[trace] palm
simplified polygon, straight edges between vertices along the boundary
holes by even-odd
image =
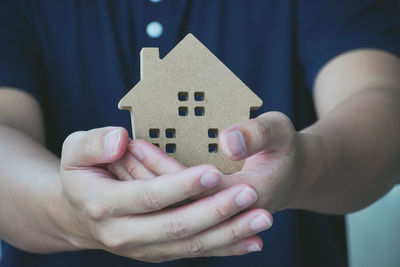
[[[282,191],[287,188],[288,177],[291,175],[287,172],[292,168],[288,168],[288,164],[293,165],[293,153],[287,148],[286,148],[275,151],[262,151],[246,159],[245,163],[241,171],[235,173],[230,175],[229,179],[233,178],[238,183],[244,183],[252,185],[258,193],[259,199],[257,202],[257,206],[268,209],[272,212],[283,208],[286,204],[282,196],[285,195]]]
[[[245,142],[249,145],[248,156],[241,170],[232,174],[226,175],[219,187],[204,194],[196,197],[197,198],[212,194],[227,187],[239,184],[247,184],[253,186],[258,192],[259,199],[256,204],[259,207],[267,209],[272,212],[286,208],[299,193],[296,176],[299,175],[304,157],[301,147],[302,147],[298,133],[294,129],[290,120],[285,116],[275,112],[260,117],[257,124],[255,119],[242,123],[245,125],[253,125],[248,128],[242,127],[242,131],[248,133],[244,136],[255,136],[254,140],[249,139]],[[141,149],[144,155],[144,161],[131,160],[127,160],[120,169],[133,169],[136,173],[130,173],[130,179],[135,179],[143,177],[154,178],[165,173],[166,169],[170,174],[186,167],[183,164],[171,158],[159,149],[146,142],[137,139],[134,144]],[[259,134],[249,134],[250,131],[256,129],[260,130]],[[150,171],[154,174],[148,175],[144,175],[144,171]]]

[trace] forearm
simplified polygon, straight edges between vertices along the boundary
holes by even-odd
[[[308,188],[302,198],[294,202],[291,207],[327,213],[342,214],[357,210],[371,203],[388,191],[399,179],[400,164],[400,94],[397,88],[390,89],[377,89],[363,90],[354,94],[347,99],[313,125],[303,130],[300,135],[304,141],[307,153],[306,167],[303,172],[304,185]]]
[[[60,195],[59,164],[59,159],[45,149],[42,145],[20,132],[12,128],[0,125],[0,195],[2,199],[0,203],[0,237],[11,244],[24,250],[41,253],[69,250],[74,249],[71,245],[60,237],[58,226],[55,222],[61,219],[56,216],[64,217],[67,211],[61,209],[66,206]]]

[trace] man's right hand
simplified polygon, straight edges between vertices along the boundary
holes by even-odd
[[[220,183],[222,174],[213,166],[205,165],[188,168],[176,173],[163,175],[153,179],[143,179],[124,181],[117,180],[109,170],[110,164],[121,158],[125,152],[129,139],[125,129],[114,127],[107,127],[83,132],[77,132],[70,135],[64,142],[61,161],[61,169],[62,193],[66,200],[68,216],[72,222],[61,226],[64,237],[78,249],[103,249],[116,254],[147,262],[158,262],[182,258],[206,256],[222,256],[239,255],[261,250],[262,240],[255,234],[270,227],[272,217],[266,210],[260,209],[242,211],[257,201],[256,191],[247,185],[236,185],[210,196],[182,206],[171,208],[171,205],[200,194]]]

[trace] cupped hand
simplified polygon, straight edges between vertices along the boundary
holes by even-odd
[[[232,160],[239,160],[246,159],[244,164],[241,170],[228,176],[226,186],[239,183],[246,183],[253,186],[256,190],[259,196],[257,206],[267,209],[272,213],[289,207],[296,201],[303,196],[305,191],[304,180],[307,161],[306,138],[295,130],[290,119],[282,113],[278,112],[267,112],[256,118],[234,125],[223,131],[220,137],[221,146],[225,154]]]
[[[294,128],[289,118],[280,112],[267,112],[256,118],[239,123],[224,130],[218,138],[223,151],[230,160],[245,160],[242,169],[236,173],[224,175],[219,185],[201,195],[201,197],[237,184],[247,184],[255,188],[259,197],[254,206],[265,209],[272,213],[290,207],[292,203],[300,199],[305,191],[305,187],[302,183],[307,175],[304,167],[306,163],[307,155],[305,147],[307,142],[303,134],[298,133]],[[123,158],[112,165],[113,171],[119,179],[125,180],[154,178],[164,174],[169,174],[185,170],[185,166],[158,148],[142,140],[135,140],[128,145],[129,151]]]
[[[69,218],[68,223],[59,223],[64,232],[63,237],[79,249],[103,249],[116,254],[147,262],[158,262],[181,258],[205,256],[220,256],[239,255],[261,250],[262,240],[255,234],[270,227],[272,218],[268,212],[262,209],[244,210],[257,201],[257,194],[253,188],[245,184],[238,184],[215,192],[190,203],[171,208],[172,205],[189,198],[193,198],[217,186],[221,181],[222,175],[215,167],[208,165],[177,169],[169,172],[162,169],[165,163],[158,164],[159,169],[166,172],[153,179],[118,180],[110,170],[114,171],[123,160],[129,140],[126,130],[114,126],[82,132],[76,132],[67,138],[63,146],[60,171],[62,183],[61,193],[65,197],[66,209],[61,212]],[[155,173],[142,165],[136,168],[132,164],[127,173],[142,172],[149,177]]]

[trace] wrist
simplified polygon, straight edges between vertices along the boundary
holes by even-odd
[[[328,164],[329,161],[324,148],[325,146],[323,137],[309,128],[298,133],[297,150],[300,151],[297,162],[298,164],[296,170],[297,172],[293,175],[297,185],[295,197],[291,203],[290,203],[288,208],[297,209],[310,209],[311,203],[315,198],[315,196],[318,192],[318,182],[323,175],[324,170]]]
[[[47,193],[45,199],[44,198],[45,203],[46,215],[50,223],[51,227],[48,227],[47,231],[51,231],[50,235],[52,236],[55,242],[54,251],[70,251],[79,249],[74,244],[74,233],[73,229],[77,229],[76,228],[78,224],[75,222],[71,207],[62,190],[62,188],[59,171],[56,176],[51,179],[47,184]]]

